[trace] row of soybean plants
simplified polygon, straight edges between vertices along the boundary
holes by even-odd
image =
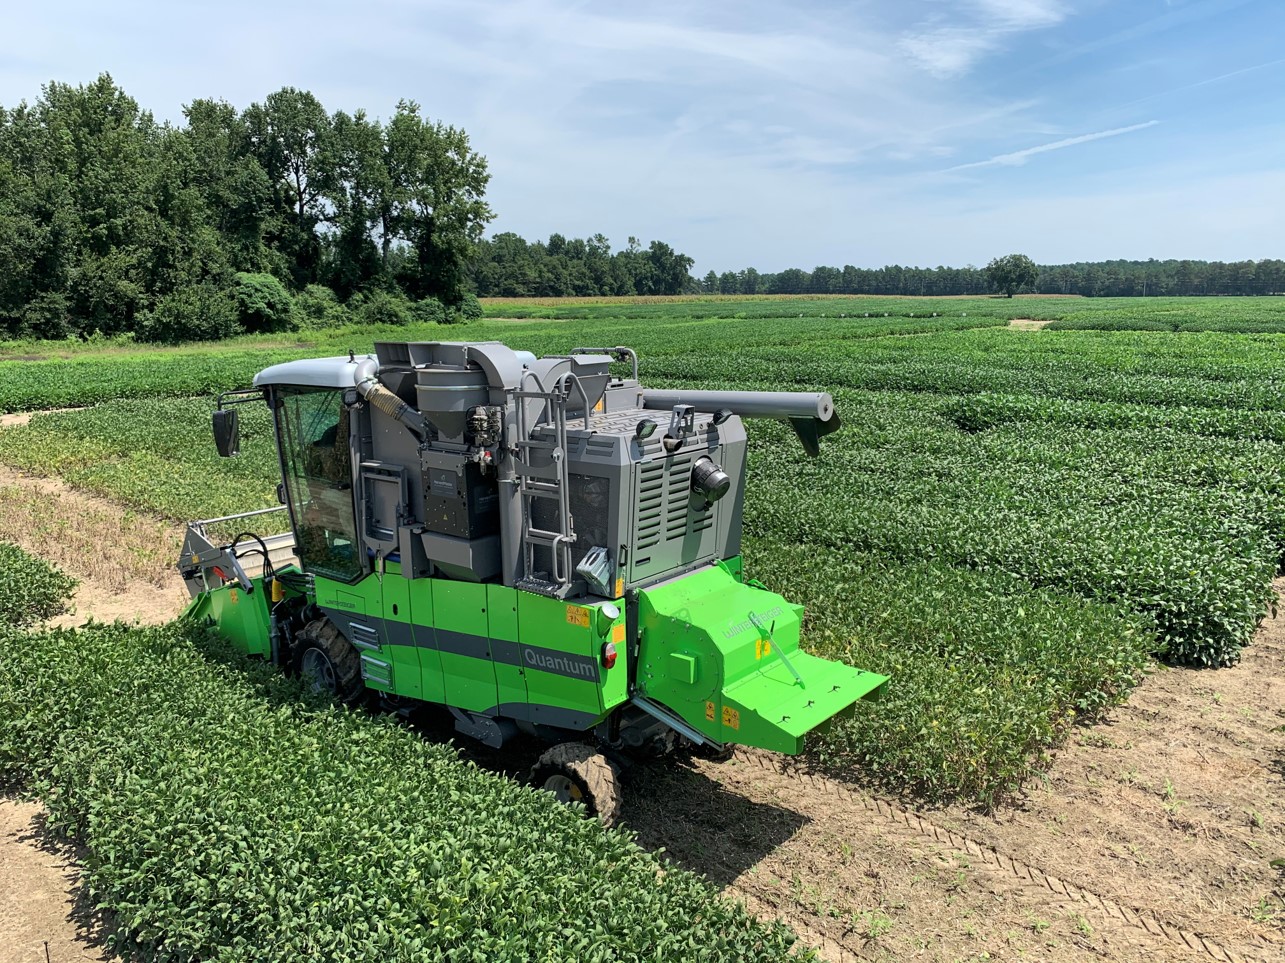
[[[829,545],[753,536],[746,544],[746,573],[806,606],[803,645],[813,653],[891,675],[892,680],[879,702],[859,704],[852,718],[837,721],[810,745],[810,752],[828,771],[868,786],[930,799],[962,799],[985,806],[996,803],[1045,766],[1075,720],[1089,720],[1124,697],[1143,673],[1155,637],[1147,620],[1119,604],[1087,600],[1051,589],[1034,587],[1012,575],[966,569],[935,560],[908,560]]]
[[[929,559],[1019,578],[1027,583],[1128,607],[1153,624],[1157,650],[1176,662],[1217,666],[1235,662],[1267,610],[1285,542],[1285,455],[1279,443],[1202,436],[1169,429],[1098,429],[1025,421],[1006,422],[985,431],[962,431],[945,413],[904,398],[887,407],[868,395],[847,405],[842,393],[837,401],[853,427],[834,438],[821,460],[807,461],[781,456],[792,440],[775,426],[757,431],[752,440],[745,528],[762,537],[815,545],[834,552],[877,553],[907,561]]]
[[[453,325],[355,326],[333,331],[306,332],[308,340],[289,346],[258,336],[234,340],[224,345],[166,349],[116,347],[102,355],[79,351],[68,356],[0,358],[0,411],[32,411],[94,404],[113,399],[207,395],[250,384],[255,373],[272,364],[302,358],[367,353],[381,340],[501,340],[512,347],[542,353],[563,353],[576,347],[628,344],[644,357],[684,353],[701,361],[735,346],[826,343],[877,338],[891,334],[944,332],[1004,323],[999,320],[980,317],[847,317],[809,318],[800,326],[775,317],[733,321],[717,318],[696,322],[677,314],[653,319],[619,319],[609,322],[587,321],[516,325],[490,321]]]
[[[200,627],[181,624],[145,629],[97,625],[73,631],[22,632],[14,624],[52,613],[68,587],[50,567],[0,544],[0,781],[43,801],[51,828],[83,846],[82,881],[93,906],[102,911],[110,947],[124,955],[165,961],[538,960],[782,960],[799,958],[787,929],[760,924],[689,872],[663,864],[623,832],[605,830],[548,797],[459,760],[448,746],[433,744],[385,718],[317,703],[292,682],[261,665],[232,665]]]
[[[811,342],[731,349],[720,360],[721,377],[787,387],[808,385],[928,394],[1023,393],[1077,400],[1157,405],[1168,408],[1199,407],[1285,412],[1285,340],[1269,336],[1250,338],[1216,334],[1192,336],[1184,353],[1174,354],[1173,343],[1183,341],[1167,334],[1114,334],[1109,345],[1084,334],[1021,333],[1004,330],[977,330],[915,337]],[[656,375],[681,382],[708,378],[708,368],[700,356],[657,358],[651,367]]]

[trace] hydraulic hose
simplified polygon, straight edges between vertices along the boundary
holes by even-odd
[[[356,373],[355,386],[359,395],[374,407],[403,424],[423,440],[427,433],[423,417],[418,411],[380,383],[377,376],[377,362],[373,359],[367,359],[359,364]]]

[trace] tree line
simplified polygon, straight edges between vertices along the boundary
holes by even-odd
[[[200,99],[186,105],[183,125],[159,123],[105,73],[88,86],[49,83],[35,102],[0,109],[0,337],[52,337],[130,332],[153,340],[182,340],[285,327],[300,322],[446,320],[459,311],[480,313],[469,293],[465,267],[493,214],[484,197],[489,176],[485,157],[473,150],[464,131],[423,117],[419,104],[403,99],[387,122],[357,112],[328,112],[310,92],[286,87],[241,111],[222,100]]]
[[[1031,293],[1101,297],[1227,295],[1264,295],[1285,293],[1285,261],[1274,259],[1233,262],[1152,259],[1144,261],[1117,260],[1038,266],[1035,282],[1021,284],[1018,289]],[[901,296],[985,295],[1003,289],[988,269],[970,266],[925,268],[893,265],[875,269],[819,266],[810,271],[794,268],[773,274],[749,268],[739,272],[709,273],[690,286],[693,291],[716,294],[863,294]]]
[[[1090,296],[1259,295],[1285,293],[1285,260],[1226,262],[1194,260],[1119,260],[1036,266],[1034,280],[1023,274],[1014,288],[989,265],[927,268],[893,265],[877,268],[818,266],[809,271],[793,268],[774,273],[750,268],[719,273],[711,270],[699,279],[689,275],[692,259],[657,240],[644,249],[636,238],[630,236],[627,247],[613,254],[608,239],[600,233],[584,240],[553,233],[548,240],[530,242],[510,232],[479,242],[467,269],[468,280],[479,297],[554,297],[674,294],[762,295],[767,294],[864,294],[894,296],[982,295],[1020,291],[1031,293]]]

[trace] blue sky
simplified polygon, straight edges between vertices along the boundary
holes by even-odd
[[[311,89],[328,108],[388,115],[400,97],[418,100],[429,116],[464,128],[491,165],[492,231],[512,230],[529,238],[604,233],[620,248],[629,236],[665,240],[696,259],[696,270],[901,264],[983,264],[995,255],[1021,250],[1043,263],[1125,257],[1237,259],[1285,256],[1285,8],[1283,0],[858,0],[594,3],[559,0],[371,0],[365,3],[225,0],[219,3],[65,0],[8,9],[0,39],[0,104],[34,99],[46,81],[87,82],[104,70],[158,117],[181,121],[182,104],[200,96],[220,97],[242,107],[285,85]]]

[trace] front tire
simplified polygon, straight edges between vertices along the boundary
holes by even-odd
[[[361,665],[359,653],[327,618],[321,618],[307,624],[296,638],[295,670],[312,692],[328,694],[343,704],[355,704],[365,691],[361,675]]]
[[[602,753],[583,743],[563,743],[545,751],[531,771],[531,780],[535,788],[550,792],[563,804],[582,803],[589,815],[598,817],[604,826],[610,827],[619,820],[623,802],[619,771]]]

